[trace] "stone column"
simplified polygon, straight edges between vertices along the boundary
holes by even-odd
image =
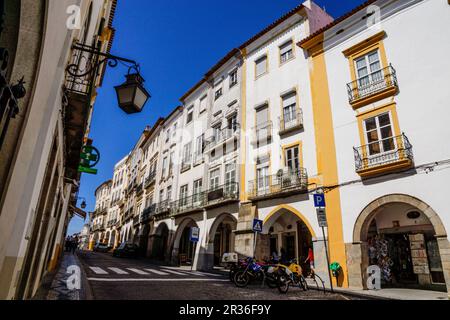
[[[239,254],[244,256],[249,257],[253,256],[254,244],[254,233],[252,229],[253,220],[255,219],[257,211],[256,206],[249,202],[247,203],[242,203],[239,212],[239,216],[236,231],[234,232],[235,236],[235,252]]]
[[[362,289],[366,288],[366,281],[363,282],[362,265],[362,249],[364,245],[361,243],[351,243],[347,244],[346,243],[347,263],[348,271],[349,287],[353,288]],[[364,279],[368,278],[365,274]]]
[[[450,243],[447,238],[448,237],[438,237],[437,239],[441,258],[445,280],[447,288],[447,292],[450,300]]]

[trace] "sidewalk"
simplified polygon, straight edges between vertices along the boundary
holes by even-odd
[[[81,264],[76,255],[69,253],[64,253],[63,257],[58,270],[57,271],[47,275],[44,279],[41,287],[36,294],[33,300],[59,300],[68,301],[72,300],[75,301],[89,299],[89,293],[87,281]],[[81,288],[78,290],[69,290],[66,281],[71,275],[66,273],[69,266],[79,266],[81,273]]]
[[[418,301],[422,300],[426,301],[430,300],[433,301],[448,301],[449,297],[447,293],[441,292],[423,290],[411,289],[394,289],[370,290],[365,290],[354,288],[334,288],[334,292],[352,296],[369,299],[386,300],[413,300]],[[314,283],[309,283],[313,288]],[[326,290],[331,291],[329,287],[327,287]],[[312,280],[307,279],[308,283]]]

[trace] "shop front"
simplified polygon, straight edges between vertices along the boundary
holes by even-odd
[[[370,266],[379,266],[381,273],[381,288],[407,288],[440,291],[447,291],[445,272],[442,261],[440,246],[446,239],[442,225],[435,226],[431,221],[429,212],[424,212],[414,205],[417,200],[406,196],[402,196],[396,200],[409,200],[407,201],[386,203],[377,207],[368,215],[363,223],[357,223],[357,228],[361,226],[360,232],[362,244],[362,276],[367,276],[365,271]],[[434,222],[440,221],[433,212],[432,218]]]

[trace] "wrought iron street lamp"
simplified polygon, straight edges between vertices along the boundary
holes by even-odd
[[[143,86],[144,81],[140,74],[138,70],[134,68],[130,68],[128,75],[126,77],[126,82],[121,85],[115,87],[120,108],[126,112],[127,114],[131,114],[141,112],[146,103],[151,96]],[[133,73],[129,72],[134,69]]]
[[[68,66],[67,69],[71,85],[79,92],[92,92],[94,80],[98,74],[99,68],[106,63],[109,66],[114,68],[121,63],[129,68],[125,83],[115,87],[117,95],[119,107],[128,114],[137,113],[142,111],[146,103],[151,98],[150,94],[143,85],[145,81],[141,75],[139,66],[136,61],[104,53],[93,47],[77,43],[72,48],[75,52],[77,57],[76,61]],[[88,55],[90,61],[84,62],[82,58],[83,54]]]

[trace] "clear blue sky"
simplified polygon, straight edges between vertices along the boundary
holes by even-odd
[[[288,11],[300,4],[303,0],[187,0],[119,0],[114,26],[117,31],[112,50],[113,54],[133,59],[141,64],[143,76],[146,80],[146,86],[153,96],[142,113],[128,117],[118,108],[114,86],[122,83],[127,70],[120,66],[114,69],[109,68],[96,102],[90,136],[101,153],[102,158],[98,168],[100,173],[96,176],[83,175],[81,183],[80,197],[85,197],[88,205],[87,211],[93,211],[95,204],[94,191],[98,185],[111,178],[114,165],[132,149],[146,125],[152,125],[161,116],[167,116],[179,103],[179,98],[191,87],[201,79],[205,72],[233,48],[237,47]],[[317,4],[325,7],[326,11],[336,18],[364,2],[364,0],[315,0]],[[84,223],[80,218],[74,218],[69,228],[69,234],[79,232]]]

